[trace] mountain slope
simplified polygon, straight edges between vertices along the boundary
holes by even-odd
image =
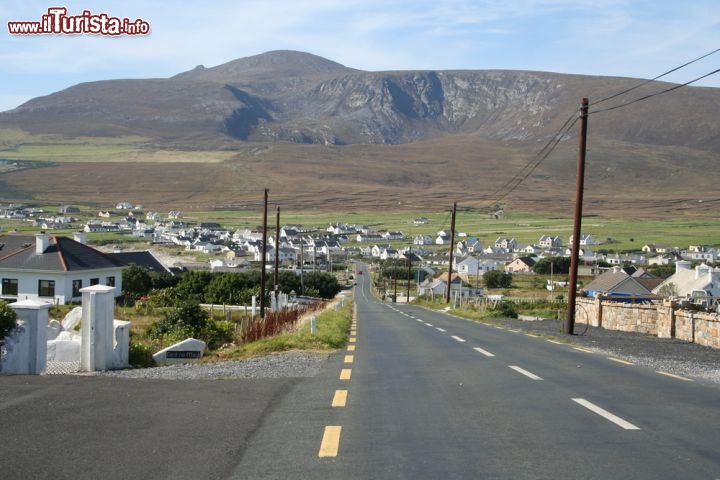
[[[304,52],[273,51],[210,68],[199,67],[167,79],[123,80],[84,83],[26,103],[0,115],[0,159],[28,160],[17,152],[29,145],[50,144],[47,153],[29,159],[69,162],[76,137],[142,137],[142,145],[132,144],[132,169],[93,152],[91,141],[82,165],[56,164],[4,173],[0,179],[0,201],[27,200],[68,203],[106,201],[109,194],[147,205],[181,208],[234,208],[257,200],[260,186],[267,185],[293,205],[315,208],[421,206],[460,199],[466,204],[488,208],[498,202],[518,208],[541,208],[546,211],[568,211],[574,183],[578,127],[573,124],[551,156],[536,164],[542,149],[568,121],[576,119],[581,97],[590,97],[586,212],[632,212],[639,215],[696,214],[712,215],[719,177],[716,167],[720,158],[720,89],[687,87],[614,110],[602,111],[666,89],[671,85],[655,82],[609,101],[600,100],[640,84],[635,79],[518,71],[359,71]],[[35,135],[28,136],[2,137],[3,129],[22,129]],[[175,152],[183,152],[182,167],[155,158],[172,159]],[[210,165],[208,154],[221,151],[223,162]],[[64,158],[54,158],[52,151],[64,140]]]
[[[518,71],[434,71],[362,72],[307,53],[277,51],[232,61],[213,68],[199,67],[168,79],[122,80],[85,83],[29,102],[13,110],[0,114],[0,127],[19,127],[32,132],[72,135],[109,135],[136,134],[164,141],[188,138],[221,138],[263,142],[289,141],[297,143],[344,144],[399,144],[451,134],[472,133],[503,141],[522,142],[545,141],[578,107],[581,96],[588,96],[592,102],[637,84],[637,80]],[[717,151],[720,147],[717,112],[720,105],[720,90],[708,88],[685,88],[643,103],[593,116],[593,133],[605,139],[649,145],[690,146],[700,150]],[[597,107],[615,106],[633,98],[666,88],[667,84],[657,83]]]

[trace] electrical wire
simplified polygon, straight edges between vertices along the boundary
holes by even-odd
[[[536,154],[526,164],[521,170],[494,192],[490,195],[491,201],[486,205],[489,206],[493,203],[497,203],[506,197],[521,185],[552,152],[572,127],[577,121],[579,117],[577,116],[578,110],[571,115],[560,128]],[[498,197],[499,194],[509,188],[508,190]]]
[[[712,75],[719,73],[720,69],[717,69],[713,71],[687,82],[682,84],[675,85],[664,90],[643,96],[619,105],[589,112],[589,114],[593,114],[605,112],[625,107],[654,97],[663,94],[670,92],[689,85]]]
[[[601,99],[592,103],[592,105],[596,105],[620,96],[630,92],[670,74],[694,63],[716,53],[720,51],[720,48],[719,48],[712,51],[683,64],[657,76],[651,79],[642,82],[632,87],[617,93]]]
[[[579,117],[575,116],[573,121],[569,124],[561,134],[556,135],[553,139],[551,148],[536,161],[535,162],[527,173],[521,178],[506,192],[495,200],[496,203],[502,200],[519,187],[526,179],[530,177],[537,168],[555,149],[565,136],[575,124],[578,121]]]

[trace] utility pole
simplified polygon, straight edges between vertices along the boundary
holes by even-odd
[[[410,247],[407,256],[408,261],[407,282],[407,292],[406,303],[410,304],[409,303],[410,295],[410,285],[412,276],[411,272],[412,268],[412,247]]]
[[[452,211],[451,220],[451,228],[450,245],[449,260],[448,275],[446,292],[445,299],[446,303],[450,303],[450,294],[452,277],[453,263],[454,238],[455,230],[455,220],[456,214],[457,202],[454,202]]]
[[[275,303],[276,307],[279,307],[278,303],[279,283],[279,261],[280,239],[280,206],[276,206],[276,233],[275,248],[274,271],[274,291]]]
[[[304,241],[301,235],[300,242],[300,276],[301,290],[300,295],[304,295],[304,249],[305,249],[304,245]]]
[[[587,128],[588,114],[588,98],[583,98],[581,104],[581,131],[579,143],[579,152],[578,156],[576,200],[575,207],[570,273],[568,299],[568,306],[563,330],[565,334],[574,335],[574,329],[577,288],[577,280],[582,214],[584,187],[584,175],[586,155]]]
[[[261,259],[261,274],[260,297],[260,317],[264,320],[265,300],[265,283],[266,272],[265,265],[266,257],[267,231],[268,197],[269,189],[265,188],[264,191],[263,226],[262,238]]]
[[[397,268],[395,268],[394,271],[393,278],[394,290],[393,303],[397,303]]]

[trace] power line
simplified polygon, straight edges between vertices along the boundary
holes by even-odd
[[[719,48],[712,51],[694,59],[684,64],[674,68],[659,75],[651,79],[642,82],[632,87],[617,93],[601,99],[592,103],[594,105],[596,105],[612,99],[630,92],[643,86],[659,79],[707,57],[716,53],[720,51],[720,48]]]
[[[643,96],[619,105],[598,110],[595,110],[589,113],[590,114],[600,113],[609,111],[621,108],[646,100],[662,94],[670,92],[689,85],[710,76],[720,72],[720,68],[692,80],[685,83],[673,86],[664,90]]]
[[[570,116],[555,134],[550,139],[538,153],[534,155],[530,161],[515,175],[501,187],[489,196],[494,199],[490,203],[497,203],[506,197],[521,185],[554,150],[560,142],[578,120],[576,113]],[[498,194],[509,187],[507,191],[495,199]]]

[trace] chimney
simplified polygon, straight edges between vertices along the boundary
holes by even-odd
[[[613,273],[618,273],[622,271],[622,267],[618,265],[614,266],[613,267]]]
[[[695,278],[698,279],[702,277],[707,275],[711,270],[711,267],[710,267],[704,263],[696,267]]]
[[[691,262],[683,260],[676,262],[676,273],[680,272],[682,270],[689,270],[691,267]]]
[[[86,244],[86,237],[85,232],[81,231],[77,231],[79,232],[74,232],[73,237],[75,241],[84,245]]]
[[[36,235],[36,254],[43,254],[46,249],[50,246],[50,239],[48,235],[43,231]]]

